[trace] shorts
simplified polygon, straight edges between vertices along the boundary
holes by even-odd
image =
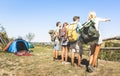
[[[54,50],[59,51],[61,47],[60,44],[60,42],[56,41],[54,43]]]
[[[72,53],[75,53],[76,52],[80,54],[81,55],[82,55],[83,51],[82,43],[80,41],[76,41],[78,42],[70,43],[70,49]]]
[[[64,41],[62,41],[61,44],[63,46],[68,46],[68,40]]]

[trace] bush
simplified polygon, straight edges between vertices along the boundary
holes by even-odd
[[[100,59],[112,61],[120,61],[120,50],[101,50],[98,58]],[[113,42],[109,41],[111,42],[106,42],[105,45],[105,47],[120,47],[120,43],[114,42]]]
[[[106,51],[102,50],[101,51],[98,58],[100,59],[112,61],[120,61],[120,50],[110,50]]]

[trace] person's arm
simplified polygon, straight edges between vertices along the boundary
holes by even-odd
[[[98,21],[103,22],[112,21],[110,19],[106,18],[98,18],[97,17]]]
[[[79,31],[82,27],[81,23],[78,23],[76,31],[79,32]]]
[[[60,30],[58,28],[57,32],[57,36],[59,39],[60,34]]]

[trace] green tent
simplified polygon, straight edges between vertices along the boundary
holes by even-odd
[[[29,44],[29,48],[34,48],[34,45],[31,43],[27,43]]]

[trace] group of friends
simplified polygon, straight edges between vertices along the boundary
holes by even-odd
[[[79,66],[77,67],[82,67],[83,65],[81,63],[82,58],[83,46],[82,48],[83,42],[81,38],[81,33],[79,33],[79,30],[83,27],[80,23],[80,17],[78,16],[74,16],[73,18],[73,22],[69,24],[67,22],[63,23],[63,27],[61,23],[62,22],[58,22],[57,21],[56,26],[57,27],[55,33],[56,36],[54,40],[54,50],[53,59],[54,61],[59,60],[58,58],[59,50],[62,49],[62,53],[61,55],[62,59],[61,57],[62,64],[69,64],[70,62],[68,62],[68,51],[70,51],[71,52],[71,65],[74,66],[75,55],[76,51],[78,54],[78,58],[77,56],[78,61],[77,65]],[[87,18],[88,22],[90,20],[94,20],[95,24],[94,25],[96,29],[99,33],[99,35],[98,42],[96,43],[90,44],[90,54],[89,63],[88,70],[93,72],[94,71],[94,67],[96,63],[97,58],[100,50],[100,47],[102,43],[102,39],[99,27],[99,23],[101,22],[105,22],[110,21],[110,19],[102,18],[97,17],[95,12],[94,11],[90,11],[88,15],[88,20]],[[72,42],[69,41],[68,33],[68,29],[70,25],[71,27],[71,24],[75,24],[76,25],[75,30],[78,34],[78,37],[76,41]]]

